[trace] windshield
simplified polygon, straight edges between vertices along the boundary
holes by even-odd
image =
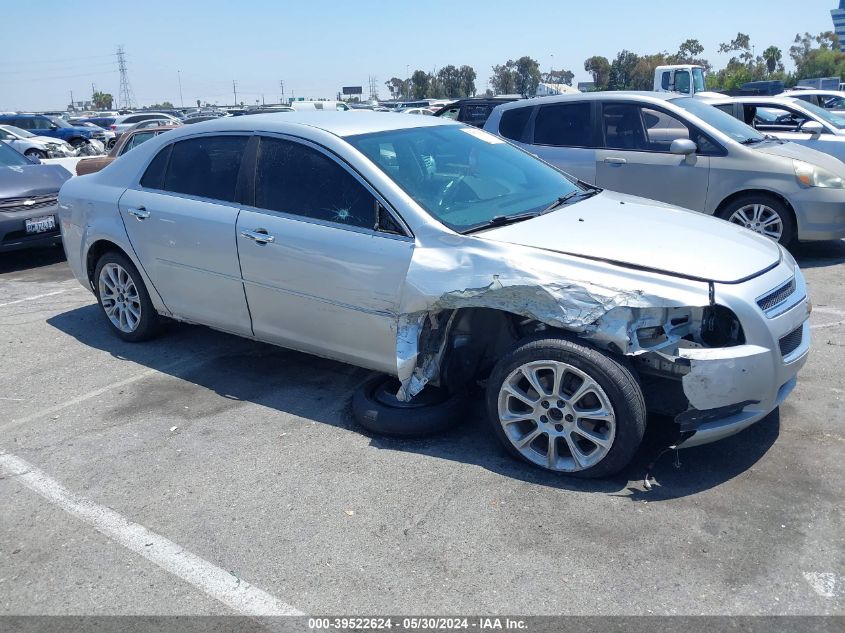
[[[28,138],[35,137],[36,135],[26,130],[19,128],[15,126],[7,125],[8,126],[3,126],[6,130],[19,137],[24,138]]]
[[[700,68],[694,68],[692,71],[693,77],[694,93],[702,92],[706,90],[705,78],[703,70]]]
[[[32,163],[21,154],[4,143],[0,142],[0,166],[4,166],[8,167],[13,166],[18,166],[29,165]]]
[[[800,105],[815,116],[838,129],[845,129],[845,117],[840,116],[830,112],[812,103],[801,100]]]
[[[562,173],[497,137],[472,127],[448,125],[416,128],[375,133],[348,137],[347,141],[366,156],[430,214],[448,227],[459,232],[466,232],[490,223],[495,219],[541,212],[565,194],[582,191],[580,187]]]
[[[49,117],[50,121],[56,125],[61,128],[68,128],[73,127],[63,119],[56,117]]]
[[[689,112],[736,142],[748,144],[765,140],[767,138],[754,129],[725,112],[702,101],[694,98],[686,97],[671,100],[671,103]]]

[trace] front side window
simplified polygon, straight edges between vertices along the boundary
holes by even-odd
[[[669,153],[674,140],[692,140],[698,148],[698,153],[704,155],[718,154],[721,150],[709,137],[697,129],[689,125],[676,116],[660,109],[625,103],[621,104],[604,104],[602,111],[602,121],[605,137],[605,146],[610,149],[650,152]],[[704,106],[715,110],[711,106]]]
[[[163,190],[230,202],[234,202],[236,185],[242,157],[248,140],[247,136],[211,136],[185,140],[174,143],[169,163],[164,179]]]
[[[663,90],[670,90],[670,71],[663,71],[661,79],[661,86]]]
[[[808,119],[808,117],[795,110],[777,107],[772,107],[764,105],[757,105],[754,109],[754,116],[752,120],[753,127],[758,130],[770,132],[797,132],[800,128]]]
[[[374,197],[355,177],[335,161],[319,151],[303,144],[283,139],[262,137],[260,142],[258,160],[255,177],[255,206],[261,208],[349,226],[372,229],[376,226],[376,206]]]
[[[591,115],[592,103],[588,102],[580,103],[565,103],[540,106],[534,125],[534,144],[564,147],[589,147],[593,146]]]
[[[455,231],[467,232],[489,224],[499,216],[506,218],[541,212],[563,196],[583,190],[561,172],[498,137],[472,127],[456,126],[426,127],[379,132],[347,137],[346,141],[361,152],[434,218]]]
[[[693,68],[693,79],[694,89],[696,93],[706,91],[706,87],[705,76],[703,70],[699,68]]]

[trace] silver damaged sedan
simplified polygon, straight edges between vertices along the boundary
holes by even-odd
[[[469,385],[483,385],[490,428],[512,454],[542,468],[583,477],[607,476],[623,468],[638,450],[650,411],[670,415],[675,447],[695,446],[734,434],[766,416],[788,397],[809,351],[808,301],[804,279],[791,255],[776,243],[743,227],[660,203],[601,190],[579,182],[502,139],[475,128],[431,117],[313,112],[259,115],[210,121],[161,134],[95,174],[69,180],[60,192],[60,223],[68,260],[77,279],[95,294],[109,328],[125,341],[140,341],[154,336],[163,317],[194,323],[375,370],[392,379],[366,394],[376,415],[361,422],[392,420],[394,433],[463,394]]]

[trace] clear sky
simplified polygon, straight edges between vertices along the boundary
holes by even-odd
[[[476,70],[478,91],[485,91],[491,66],[526,54],[536,58],[545,72],[550,66],[574,70],[577,80],[590,80],[582,62],[596,53],[612,59],[623,47],[640,54],[675,50],[685,38],[698,38],[705,47],[705,55],[718,69],[727,59],[717,53],[719,43],[731,40],[739,30],[749,34],[758,53],[773,43],[781,48],[788,64],[787,50],[797,32],[832,30],[829,10],[838,4],[833,0],[752,0],[710,0],[706,2],[605,0],[601,1],[537,0],[470,2],[431,0],[199,0],[135,0],[131,2],[84,3],[65,0],[26,0],[4,3],[0,65],[0,109],[65,109],[73,90],[74,100],[90,99],[91,87],[119,96],[119,80],[115,54],[118,44],[126,49],[130,82],[139,105],[168,100],[179,106],[179,70],[185,106],[197,101],[232,103],[232,80],[237,82],[239,102],[278,102],[282,79],[286,95],[333,98],[342,85],[368,85],[368,75],[377,76],[381,98],[389,96],[384,82],[394,76],[405,78],[406,68],[430,70],[449,64],[471,64]]]

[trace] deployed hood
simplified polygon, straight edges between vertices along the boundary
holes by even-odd
[[[767,143],[756,146],[750,146],[756,151],[775,156],[800,160],[823,167],[837,175],[845,177],[845,163],[829,154],[810,148],[810,147],[791,142],[783,143]]]
[[[0,166],[0,200],[5,199],[54,194],[58,192],[64,182],[70,178],[70,173],[62,167],[57,165],[38,165],[10,166]]]
[[[736,282],[757,274],[780,262],[780,247],[771,240],[737,225],[699,213],[640,198],[609,192],[603,193],[530,220],[478,233],[478,237],[612,262],[702,280],[729,283]]]

